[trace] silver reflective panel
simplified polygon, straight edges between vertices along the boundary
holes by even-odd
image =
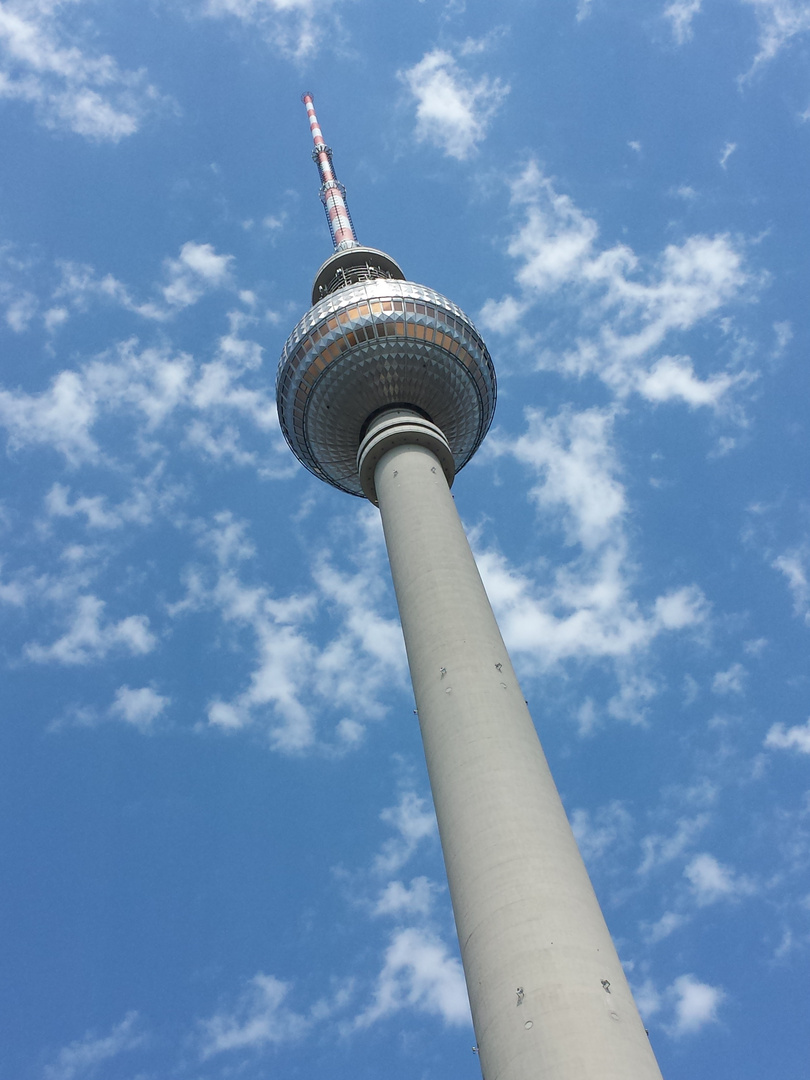
[[[370,415],[389,404],[409,404],[423,410],[442,430],[453,452],[457,472],[478,448],[492,421],[496,398],[496,379],[490,355],[472,323],[456,305],[433,290],[408,281],[377,279],[349,286],[325,297],[303,317],[287,340],[279,364],[276,387],[279,418],[284,437],[300,461],[316,475],[344,491],[362,496],[355,463],[363,425]]]

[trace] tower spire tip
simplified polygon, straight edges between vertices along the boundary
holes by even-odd
[[[332,162],[332,151],[326,144],[315,111],[312,93],[308,91],[302,95],[302,101],[305,105],[314,146],[313,157],[318,168],[321,180],[320,197],[324,205],[335,251],[341,251],[359,246],[346,202],[345,188],[335,177]]]

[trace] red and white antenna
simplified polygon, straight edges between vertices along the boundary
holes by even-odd
[[[312,156],[317,165],[321,179],[320,197],[324,205],[335,251],[340,251],[359,246],[346,202],[345,187],[335,177],[332,164],[332,149],[325,144],[320,126],[314,108],[313,96],[309,91],[301,96],[306,108],[314,145]]]

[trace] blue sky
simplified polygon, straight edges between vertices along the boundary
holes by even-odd
[[[444,292],[470,314],[486,338],[499,372],[499,406],[489,438],[453,489],[575,831],[667,1078],[807,1076],[810,823],[810,501],[808,497],[808,189],[810,4],[805,0],[550,0],[546,3],[331,0],[156,0],[123,4],[8,0],[0,4],[0,424],[4,454],[0,480],[2,1002],[1,1080],[199,1080],[315,1077],[463,1080],[480,1076],[377,511],[328,487],[298,467],[279,434],[273,397],[276,361],[330,246],[300,93],[310,88],[362,242],[391,252],[410,278]]]

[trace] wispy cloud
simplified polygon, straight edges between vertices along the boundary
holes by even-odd
[[[336,0],[197,0],[198,9],[202,15],[212,18],[230,17],[249,27],[258,29],[267,44],[284,54],[301,60],[315,53],[326,32],[327,25],[336,31],[336,25],[328,22],[329,13],[336,4]]]
[[[499,551],[477,549],[480,570],[508,645],[522,668],[537,673],[565,660],[613,659],[621,688],[608,707],[614,717],[636,721],[643,718],[647,702],[656,692],[655,685],[635,664],[659,634],[698,627],[707,617],[708,606],[701,590],[690,584],[664,592],[645,610],[634,600],[627,528],[628,503],[613,442],[614,408],[595,408],[578,411],[565,407],[554,416],[538,409],[526,410],[526,430],[515,438],[498,431],[489,437],[488,452],[498,457],[511,456],[530,471],[529,496],[541,509],[545,527],[559,529],[572,552],[570,559],[536,578],[525,570],[512,567]],[[593,727],[597,717],[590,715],[584,727]]]
[[[715,857],[707,853],[702,853],[695,856],[685,868],[684,875],[688,881],[698,906],[703,907],[714,903],[722,899],[737,899],[750,895],[756,891],[755,885],[748,877],[735,873],[733,869],[720,863]]]
[[[685,974],[675,979],[667,993],[673,1004],[674,1018],[668,1029],[670,1034],[675,1038],[695,1034],[709,1024],[718,1022],[718,1009],[727,996],[723,989],[700,981],[690,974]]]
[[[535,163],[530,163],[512,186],[513,203],[523,219],[507,243],[507,252],[517,261],[516,292],[484,303],[480,321],[494,332],[515,338],[522,353],[533,355],[535,366],[579,379],[594,373],[621,399],[635,392],[654,404],[678,400],[692,407],[721,408],[730,389],[753,378],[746,371],[720,371],[700,378],[689,355],[664,351],[668,341],[715,317],[724,306],[743,297],[755,282],[745,265],[741,246],[728,235],[692,235],[679,244],[669,244],[654,262],[642,261],[627,245],[599,248],[597,223],[577,207],[569,196],[559,193]],[[557,351],[526,329],[527,316],[551,295],[580,323],[576,347]]]
[[[727,163],[732,154],[736,151],[738,145],[734,142],[728,141],[724,145],[719,158],[719,163],[722,169],[726,169]]]
[[[155,87],[148,83],[145,71],[123,71],[112,56],[98,53],[78,39],[76,33],[68,33],[64,21],[64,5],[54,0],[8,0],[0,6],[0,98],[27,102],[33,105],[41,122],[49,128],[71,131],[92,140],[116,142],[135,133],[148,113],[167,104]]]
[[[10,450],[46,445],[64,456],[70,466],[111,461],[129,432],[131,457],[148,457],[156,454],[159,431],[173,422],[181,424],[185,447],[201,456],[256,469],[265,477],[290,470],[288,459],[275,464],[282,450],[272,389],[255,374],[261,362],[261,346],[240,336],[246,316],[234,312],[231,332],[220,337],[211,359],[199,364],[187,353],[174,351],[168,343],[140,349],[137,339],[124,341],[73,369],[59,372],[44,391],[0,390],[0,426],[6,427]],[[66,516],[76,512],[93,514],[97,524],[104,514],[101,502],[69,504],[55,488],[50,510]],[[116,433],[117,438],[102,445],[98,431],[101,419],[128,418]],[[246,448],[249,426],[262,434],[262,451]],[[248,378],[256,383],[256,389],[246,384]]]
[[[765,746],[772,749],[783,749],[794,750],[798,753],[810,754],[810,719],[803,725],[795,725],[788,728],[782,723],[776,723],[769,729],[764,742]]]
[[[375,916],[392,916],[400,919],[406,916],[428,916],[431,912],[438,887],[425,876],[417,876],[407,886],[400,880],[390,880],[378,897],[373,910]]]
[[[136,300],[127,286],[110,274],[100,275],[90,266],[68,261],[60,261],[61,281],[53,293],[52,302],[85,312],[92,301],[112,303],[149,320],[165,322],[179,311],[196,303],[208,292],[232,286],[233,256],[216,252],[211,244],[188,241],[183,244],[177,257],[164,259],[163,274],[164,280],[155,286],[162,300]]]
[[[45,1080],[75,1080],[96,1075],[99,1067],[124,1053],[142,1047],[147,1035],[142,1031],[137,1012],[130,1011],[121,1022],[113,1027],[107,1035],[100,1036],[92,1032],[62,1048],[51,1063],[45,1065],[44,1072]]]
[[[645,836],[641,841],[642,861],[638,869],[640,875],[648,874],[653,870],[678,858],[690,847],[709,823],[711,817],[706,813],[700,813],[696,815],[679,817],[672,824],[674,830],[667,834],[656,833]]]
[[[690,973],[678,977],[661,993],[650,979],[635,989],[635,997],[646,1023],[653,1015],[659,1019],[664,1030],[671,1038],[678,1039],[695,1034],[708,1025],[719,1021],[718,1010],[728,996],[722,988],[702,982]]]
[[[810,5],[804,0],[740,0],[753,9],[759,25],[758,51],[748,71],[739,78],[741,83],[748,81],[763,66],[772,60],[795,38],[810,31]]]
[[[365,555],[364,571],[353,574],[336,571],[324,552],[312,568],[314,588],[284,597],[273,595],[267,588],[246,582],[239,565],[254,553],[245,528],[227,513],[199,526],[199,546],[215,554],[215,567],[191,566],[185,574],[186,595],[169,608],[175,618],[197,610],[216,610],[226,627],[239,634],[248,629],[253,641],[253,668],[243,689],[230,698],[216,697],[207,704],[208,724],[226,733],[255,726],[267,731],[272,746],[289,754],[329,745],[333,751],[357,745],[362,736],[362,721],[382,717],[381,695],[393,682],[404,683],[405,661],[401,633],[393,618],[380,614],[380,606],[386,596],[381,577],[368,571],[384,557],[378,517],[368,516],[375,529],[354,531],[357,552]],[[338,743],[320,742],[315,719],[325,705],[352,713],[350,724],[342,716],[335,726]],[[320,644],[308,628],[317,612],[322,626],[332,616],[335,633]]]
[[[483,139],[493,118],[509,91],[509,87],[498,80],[485,75],[476,79],[463,70],[451,53],[440,48],[427,53],[414,67],[400,71],[400,77],[407,87],[416,104],[416,136],[419,141],[430,143],[440,148],[446,155],[461,160],[469,158]]]
[[[650,946],[666,939],[673,933],[687,923],[688,917],[678,912],[666,911],[657,921],[650,923],[643,923],[640,928],[645,940]]]
[[[379,974],[371,1003],[354,1021],[355,1028],[363,1028],[406,1008],[438,1016],[448,1025],[469,1025],[470,1016],[465,983],[460,961],[451,955],[443,942],[424,929],[407,928],[394,933],[385,954],[383,966]]]
[[[48,646],[34,641],[25,646],[24,653],[28,659],[37,663],[56,663],[64,665],[83,665],[105,658],[112,650],[119,650],[134,656],[147,654],[156,646],[157,639],[150,629],[150,619],[144,615],[131,615],[114,622],[104,617],[105,602],[94,595],[82,595],[77,598],[68,621],[68,628],[64,634]]]
[[[794,613],[810,625],[810,547],[800,546],[787,551],[775,559],[771,565],[784,575],[793,598]]]
[[[663,12],[663,17],[670,21],[674,39],[679,44],[683,44],[692,37],[692,22],[696,14],[700,13],[702,0],[674,0],[674,2],[668,5]]]
[[[712,691],[718,695],[743,694],[747,672],[743,665],[737,662],[733,664],[726,670],[717,672],[714,676],[712,682]]]
[[[171,701],[169,697],[158,694],[152,687],[132,688],[124,684],[116,690],[114,700],[108,712],[113,719],[119,719],[143,732],[151,731],[155,722],[162,714]]]
[[[622,802],[616,800],[594,813],[581,808],[574,809],[570,816],[572,829],[582,856],[589,864],[601,859],[618,846],[623,846],[631,834],[634,824],[632,816]]]
[[[250,979],[233,1008],[222,1010],[199,1023],[199,1051],[202,1061],[229,1051],[247,1050],[258,1051],[267,1047],[300,1039],[311,1026],[312,1019],[291,1009],[286,1003],[291,984],[260,972]]]
[[[380,814],[380,818],[395,829],[398,835],[385,841],[373,864],[373,869],[376,874],[387,875],[398,872],[412,856],[420,843],[436,834],[436,819],[432,806],[414,792],[407,790],[402,793],[399,802],[394,806],[384,809]]]

